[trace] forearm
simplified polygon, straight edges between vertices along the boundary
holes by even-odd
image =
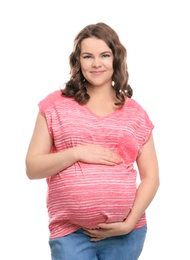
[[[26,157],[26,173],[29,179],[40,179],[55,175],[56,174],[65,169],[73,164],[77,161],[77,159],[75,155],[75,148],[70,148],[68,149],[57,153],[43,154],[35,155],[28,157]]]
[[[113,165],[118,164],[123,162],[120,157],[109,149],[101,146],[97,145],[90,144],[92,145],[86,145],[78,146],[56,153],[41,153],[43,152],[37,153],[29,150],[28,154],[26,157],[26,172],[29,179],[39,179],[48,177],[56,174],[65,169],[73,164],[78,161],[85,163],[94,164],[98,164]]]
[[[147,178],[143,179],[138,188],[137,191],[136,197],[132,208],[131,211],[126,220],[127,226],[130,226],[132,231],[138,221],[142,215],[148,207],[152,201],[158,189],[159,185],[159,178],[157,177],[154,178]]]

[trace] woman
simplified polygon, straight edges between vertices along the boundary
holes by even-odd
[[[128,83],[128,71],[126,61],[126,48],[122,45],[116,32],[110,27],[104,23],[90,24],[82,29],[75,38],[73,51],[70,56],[70,79],[63,89],[55,91],[39,102],[39,109],[33,134],[28,149],[26,157],[26,171],[28,178],[33,179],[46,178],[48,187],[47,205],[49,217],[49,227],[50,235],[49,240],[52,260],[116,260],[137,260],[141,254],[146,236],[147,226],[145,211],[154,198],[159,186],[159,170],[152,132],[154,126],[142,106],[132,99],[133,90]],[[140,182],[137,186],[137,173],[140,177]],[[133,167],[136,162],[138,171]]]

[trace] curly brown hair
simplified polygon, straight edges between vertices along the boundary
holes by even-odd
[[[81,45],[82,40],[88,38],[95,37],[104,41],[112,51],[114,56],[113,65],[114,72],[111,80],[115,82],[114,87],[116,94],[117,99],[120,101],[115,104],[118,105],[124,105],[126,97],[132,98],[133,92],[131,87],[128,83],[128,79],[129,77],[126,59],[127,57],[127,52],[125,47],[121,43],[117,33],[109,26],[107,24],[100,22],[101,23],[91,24],[82,29],[77,35],[74,40],[74,45],[73,50],[69,57],[70,69],[70,78],[68,82],[66,82],[65,87],[61,90],[63,95],[68,97],[72,97],[80,104],[86,104],[90,97],[85,86],[84,82],[85,80],[81,71],[80,61]]]

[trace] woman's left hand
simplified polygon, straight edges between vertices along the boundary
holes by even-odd
[[[108,223],[104,223],[97,225],[100,227],[96,229],[83,229],[84,231],[83,233],[91,237],[91,239],[90,240],[95,242],[98,241],[102,240],[109,237],[124,235],[130,232],[132,230],[127,227],[127,223],[124,221],[122,222]]]

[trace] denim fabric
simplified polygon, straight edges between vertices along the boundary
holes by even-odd
[[[147,231],[147,226],[143,227],[132,231],[126,235],[112,237],[96,242],[91,242],[89,236],[83,234],[83,230],[80,229],[73,233],[62,237],[49,240],[50,250],[51,248],[51,254],[52,260],[137,260],[139,257],[142,251]]]

